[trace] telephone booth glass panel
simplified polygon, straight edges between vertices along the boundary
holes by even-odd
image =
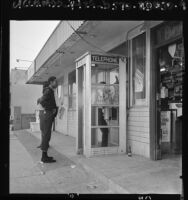
[[[106,147],[119,146],[119,69],[117,65],[93,64],[91,70],[91,148],[100,147]]]

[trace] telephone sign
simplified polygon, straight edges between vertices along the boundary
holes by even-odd
[[[118,57],[113,56],[109,56],[97,55],[91,55],[91,62],[100,63],[116,64],[119,64],[119,60]]]

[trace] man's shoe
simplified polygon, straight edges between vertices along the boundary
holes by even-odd
[[[49,159],[53,159],[53,157],[49,156],[46,157]]]
[[[52,158],[52,159],[48,157],[44,158],[42,158],[41,161],[45,163],[52,163],[57,161],[55,160]]]

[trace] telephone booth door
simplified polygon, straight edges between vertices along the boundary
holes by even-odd
[[[117,56],[101,55],[93,53],[87,53],[80,58],[76,60],[76,68],[77,90],[77,141],[77,152],[81,152],[87,157],[104,154],[111,154],[120,152],[125,154],[126,148],[126,80],[125,61]]]

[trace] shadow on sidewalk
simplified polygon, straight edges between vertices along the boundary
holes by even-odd
[[[36,147],[39,145],[40,141],[40,140],[25,130],[19,130],[21,131],[16,131],[14,134],[16,135],[18,139],[26,149],[31,156],[34,162],[39,164],[39,167],[42,166],[44,172],[45,171],[54,170],[58,168],[67,167],[65,166],[75,165],[75,163],[64,155],[55,150],[53,147],[50,147],[49,151],[49,156],[53,156],[56,161],[55,163],[45,163],[40,165],[41,154],[42,154],[40,149]]]

